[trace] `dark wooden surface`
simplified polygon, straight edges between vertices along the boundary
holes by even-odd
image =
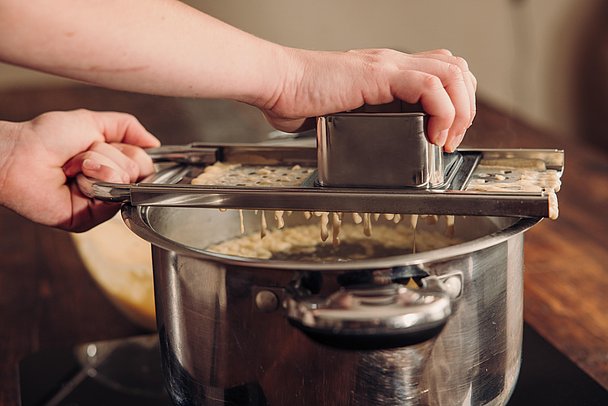
[[[559,195],[561,217],[556,221],[545,220],[526,234],[525,319],[550,342],[608,389],[608,197],[608,154],[586,146],[574,138],[559,139],[521,123],[505,114],[482,104],[475,123],[469,132],[465,144],[471,147],[523,147],[562,148],[566,149],[566,169],[563,188]],[[132,336],[143,332],[124,318],[103,295],[85,269],[67,233],[36,225],[0,207],[0,405],[17,405],[19,396],[17,365],[23,357],[44,348],[64,347],[90,341]],[[262,139],[270,129],[253,108],[228,102],[176,99],[128,94],[81,86],[70,88],[24,90],[0,93],[0,120],[20,121],[29,119],[45,111],[83,108],[131,112],[166,143],[185,143],[199,139],[222,140],[238,139],[255,133],[254,139]]]

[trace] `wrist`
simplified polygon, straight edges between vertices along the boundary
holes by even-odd
[[[283,95],[295,88],[296,83],[299,83],[304,71],[305,59],[302,55],[308,51],[288,47],[272,43],[267,43],[269,46],[264,63],[262,75],[254,83],[257,85],[252,88],[252,94],[248,95],[240,101],[250,104],[262,110],[268,110],[272,109]]]
[[[7,180],[9,176],[10,168],[12,165],[14,158],[14,151],[21,124],[20,123],[16,123],[4,121],[0,121],[0,204],[5,205],[6,201]]]
[[[364,67],[361,59],[350,53],[335,51],[321,51],[292,48],[283,48],[284,58],[282,64],[281,76],[277,76],[278,82],[271,95],[264,104],[254,104],[275,117],[281,117],[285,119],[303,119],[308,117],[355,108],[364,103],[361,92],[353,90],[365,88],[362,84],[352,82],[358,77],[352,73],[361,71]]]

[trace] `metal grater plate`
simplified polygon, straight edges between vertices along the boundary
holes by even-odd
[[[439,187],[413,188],[329,187],[320,185],[316,168],[316,148],[248,145],[212,145],[200,143],[182,147],[187,153],[189,148],[201,149],[206,158],[172,159],[180,161],[160,170],[157,174],[141,183],[127,185],[79,180],[80,188],[89,196],[108,201],[122,202],[137,206],[158,206],[286,210],[327,211],[373,213],[463,215],[537,217],[556,217],[549,211],[557,190],[545,188],[542,184],[534,191],[507,190],[497,191],[472,190],[467,188],[480,162],[492,160],[512,161],[516,164],[529,160],[541,161],[544,165],[544,171],[553,171],[558,181],[564,169],[564,153],[559,150],[462,150],[445,158],[445,180]],[[247,170],[265,168],[282,170],[297,165],[302,168],[310,169],[309,175],[299,183],[280,186],[280,182],[248,185],[227,182],[217,185],[190,183],[212,162],[234,165]]]

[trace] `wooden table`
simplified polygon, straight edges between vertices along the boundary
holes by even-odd
[[[466,146],[503,148],[512,147],[562,148],[566,150],[566,169],[563,188],[559,195],[561,217],[556,221],[545,220],[526,234],[525,319],[550,342],[608,389],[608,229],[608,154],[588,147],[573,139],[559,139],[514,120],[508,115],[482,104],[475,123],[466,138]],[[34,224],[0,207],[0,364],[0,405],[18,404],[19,394],[17,367],[23,357],[44,348],[67,347],[84,342],[131,336],[144,332],[123,317],[103,295],[85,269],[67,233]],[[15,121],[27,120],[45,111],[72,109],[82,107],[97,110],[114,110],[131,112],[166,143],[185,143],[203,138],[207,140],[262,139],[271,130],[254,108],[229,102],[177,99],[129,94],[82,86],[72,88],[36,89],[0,93],[0,119]]]

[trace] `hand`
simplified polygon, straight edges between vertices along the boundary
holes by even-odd
[[[131,115],[113,112],[95,112],[84,110],[46,113],[30,121],[21,123],[0,123],[0,158],[0,176],[0,203],[29,219],[39,223],[72,231],[84,231],[112,217],[120,205],[101,202],[83,196],[72,178],[81,172],[90,177],[100,180],[122,183],[132,182],[153,172],[152,161],[141,148],[159,146],[159,141],[152,135]]]
[[[454,56],[447,50],[428,51],[411,55],[392,50],[378,49],[343,52],[322,52],[291,49],[291,64],[287,67],[283,83],[270,100],[259,106],[273,126],[286,131],[295,131],[303,125],[307,117],[353,109],[366,103],[370,105],[388,103],[397,98],[411,104],[421,102],[424,111],[430,116],[428,124],[428,139],[451,153],[460,144],[476,113],[475,100],[476,80],[464,59]]]

